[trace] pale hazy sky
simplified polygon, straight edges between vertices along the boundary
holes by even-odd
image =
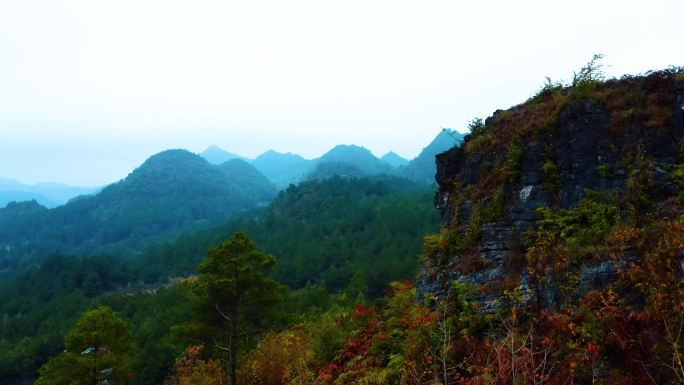
[[[372,1],[280,0],[208,1],[0,0],[0,176],[28,182],[55,181],[81,185],[100,185],[120,179],[153,153],[169,148],[184,148],[198,152],[212,144],[251,158],[270,148],[316,158],[335,144],[363,144],[379,156],[391,149],[411,159],[445,126],[463,131],[468,120],[523,101],[543,84],[545,76],[566,80],[596,53],[605,53],[609,74],[637,73],[684,63],[683,0],[615,1],[510,1]]]

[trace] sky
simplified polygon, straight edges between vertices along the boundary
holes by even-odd
[[[252,158],[267,150],[298,153],[308,158],[318,157],[337,144],[362,144],[378,156],[392,150],[409,159],[416,156],[444,126],[464,132],[468,121],[522,102],[542,86],[546,77],[566,81],[596,53],[602,53],[610,77],[684,64],[681,25],[684,4],[681,0],[615,1],[504,0],[500,1],[250,0],[239,1],[53,0],[0,0],[0,176],[30,183],[53,181],[76,185],[99,186],[121,179],[153,153],[177,147],[199,152],[212,145]]]

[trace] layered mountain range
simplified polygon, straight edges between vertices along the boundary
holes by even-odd
[[[236,158],[219,165],[212,165],[200,156],[184,150],[168,150],[152,156],[122,180],[106,187],[96,194],[75,198],[64,205],[49,210],[35,201],[8,204],[4,209],[0,209],[0,261],[6,265],[21,264],[49,254],[60,253],[92,254],[96,253],[125,254],[139,249],[142,244],[171,237],[185,230],[211,225],[215,221],[235,216],[250,209],[267,204],[277,193],[275,186],[250,164]]]
[[[29,185],[10,179],[4,179],[0,178],[0,207],[4,207],[8,203],[14,201],[27,201],[34,200],[42,205],[50,208],[67,203],[71,199],[77,196],[90,194],[95,192],[99,189],[95,187],[76,187],[58,183],[40,183],[33,185]]]
[[[122,180],[97,191],[64,188],[59,203],[70,197],[69,201],[57,207],[34,194],[15,196],[0,212],[0,270],[20,267],[39,260],[49,254],[91,254],[132,255],[149,246],[172,239],[185,232],[199,230],[266,206],[276,196],[279,189],[307,180],[325,180],[333,177],[354,178],[384,175],[403,177],[427,187],[435,184],[427,175],[434,177],[434,163],[426,163],[421,167],[424,158],[434,158],[435,154],[454,146],[458,142],[442,132],[416,159],[401,167],[402,159],[395,154],[385,157],[389,162],[377,158],[368,149],[353,145],[339,145],[317,159],[307,160],[295,154],[283,154],[270,150],[252,161],[213,147],[199,155],[180,149],[164,151],[151,157]],[[7,181],[6,186],[14,186]]]
[[[268,151],[251,160],[221,149],[216,146],[212,146],[199,154],[213,164],[218,164],[231,159],[243,159],[253,165],[280,189],[305,180],[328,178],[335,175],[347,177],[355,177],[388,174],[399,176],[417,182],[428,185],[434,185],[435,166],[434,161],[435,155],[458,145],[463,138],[460,133],[443,131],[439,133],[429,145],[424,148],[418,156],[410,161],[391,151],[379,158],[374,155],[366,148],[354,145],[338,145],[320,157],[313,159],[306,159],[297,154],[289,153],[280,153],[273,150]]]

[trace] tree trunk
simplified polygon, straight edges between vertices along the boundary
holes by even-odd
[[[231,310],[231,325],[230,348],[230,380],[231,385],[237,385],[236,375],[237,363],[237,353],[238,331],[238,308],[235,304]]]

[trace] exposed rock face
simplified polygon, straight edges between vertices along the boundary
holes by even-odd
[[[621,260],[585,260],[571,266],[577,279],[571,292],[562,289],[557,272],[550,268],[533,278],[529,276],[524,256],[530,246],[524,234],[537,228],[538,215],[536,209],[541,206],[562,209],[576,208],[584,196],[585,189],[623,196],[631,176],[636,172],[626,159],[639,154],[647,165],[647,174],[650,178],[649,193],[655,204],[654,215],[667,215],[666,200],[680,194],[669,173],[681,162],[684,133],[684,82],[681,77],[665,80],[645,77],[606,82],[600,92],[638,87],[647,103],[638,108],[656,110],[666,118],[628,119],[623,122],[619,118],[631,115],[629,100],[621,104],[608,98],[564,100],[552,118],[553,129],[529,133],[520,127],[526,122],[510,120],[510,116],[536,109],[532,102],[504,111],[497,111],[485,123],[491,139],[499,140],[498,145],[485,146],[481,151],[472,150],[479,138],[469,136],[461,147],[452,149],[436,157],[439,190],[435,198],[435,205],[442,215],[444,227],[464,231],[472,222],[474,208],[494,199],[490,184],[495,184],[497,166],[505,163],[510,156],[510,142],[499,138],[508,137],[518,141],[521,151],[516,178],[498,183],[505,196],[504,215],[495,221],[479,223],[479,236],[472,247],[459,253],[439,252],[432,261],[426,261],[420,291],[441,294],[453,279],[475,285],[483,311],[493,311],[503,298],[505,282],[516,288],[525,303],[536,303],[545,308],[555,308],[575,297],[611,282],[617,271],[625,266],[629,257]],[[464,259],[477,259],[477,268],[463,268]],[[511,266],[517,255],[522,266]],[[549,169],[555,173],[555,181],[548,176]],[[619,207],[621,216],[626,216],[625,207]],[[684,258],[680,266],[684,274]]]

